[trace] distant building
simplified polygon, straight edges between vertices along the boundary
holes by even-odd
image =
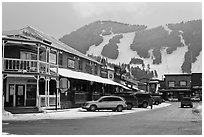
[[[191,85],[192,95],[195,96],[199,96],[202,100],[202,73],[192,73],[191,80]]]
[[[158,90],[159,86],[160,88],[160,84],[159,81],[161,80],[155,79],[150,79],[149,84],[148,82],[149,86],[149,92],[152,94],[158,94],[159,93]]]
[[[167,74],[163,75],[165,76],[164,80],[165,88],[161,89],[160,87],[160,92],[162,92],[165,99],[167,100],[171,98],[177,98],[179,101],[183,98],[181,97],[187,96],[191,96],[192,92],[191,91],[191,74]]]

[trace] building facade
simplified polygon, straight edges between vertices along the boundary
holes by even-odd
[[[7,107],[15,107],[36,106],[40,108],[43,107],[56,107],[54,106],[60,107],[60,103],[59,93],[57,89],[59,84],[59,75],[56,73],[59,67],[58,64],[58,58],[59,50],[43,42],[21,38],[18,34],[13,37],[6,37],[8,36],[2,38],[3,54],[2,60],[3,64],[2,65],[3,84],[4,106]],[[55,72],[51,71],[51,69],[55,69]]]
[[[108,89],[115,90],[117,86],[121,86],[121,85],[106,78],[100,77],[102,65],[101,63],[87,56],[65,44],[42,32],[31,27],[27,27],[19,30],[3,32],[2,42],[3,52],[2,60],[3,58],[2,70],[4,103],[6,107],[37,107],[38,109],[51,108],[67,108],[74,107],[88,100],[92,100],[98,98],[102,95],[109,93]]]
[[[191,80],[191,84],[192,96],[196,96],[200,97],[201,101],[202,99],[202,73],[192,73]]]
[[[165,76],[164,80],[165,88],[160,90],[161,93],[162,91],[165,100],[170,100],[168,99],[174,98],[178,99],[179,102],[182,98],[182,97],[187,96],[191,96],[192,92],[191,91],[191,74],[166,74],[163,76]]]

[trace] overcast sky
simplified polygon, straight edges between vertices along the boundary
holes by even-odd
[[[197,19],[202,19],[202,6],[201,2],[190,3],[190,2],[179,2],[166,3],[168,2],[160,3],[162,2],[142,3],[135,2],[129,3],[115,2],[111,3],[107,2],[108,3],[87,3],[89,2],[81,3],[77,2],[77,3],[66,2],[54,3],[49,2],[41,3],[43,2],[36,3],[26,2],[16,3],[8,2],[10,3],[2,2],[2,30],[11,30],[20,29],[24,27],[31,26],[53,36],[58,39],[59,38],[66,34],[68,34],[85,25],[93,22],[99,20],[111,20],[124,23],[135,24],[142,24],[146,25],[150,28],[169,23],[177,23],[183,21],[187,21]]]

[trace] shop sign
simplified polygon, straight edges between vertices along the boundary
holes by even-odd
[[[60,88],[62,93],[63,93],[69,89],[70,87],[70,81],[66,78],[61,78],[60,81]]]

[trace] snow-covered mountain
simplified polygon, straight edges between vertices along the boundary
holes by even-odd
[[[66,44],[80,51],[85,54],[90,55],[106,57],[110,63],[121,64],[121,63],[130,64],[131,67],[147,68],[151,70],[156,70],[159,78],[161,78],[163,74],[170,73],[181,73],[198,72],[202,72],[202,20],[195,20],[193,21],[183,22],[175,24],[168,24],[154,28],[150,29],[146,29],[146,26],[142,25],[132,25],[109,21],[99,21],[85,26],[73,32],[68,35],[63,36],[60,40]],[[140,60],[141,62],[134,61],[132,60]]]

